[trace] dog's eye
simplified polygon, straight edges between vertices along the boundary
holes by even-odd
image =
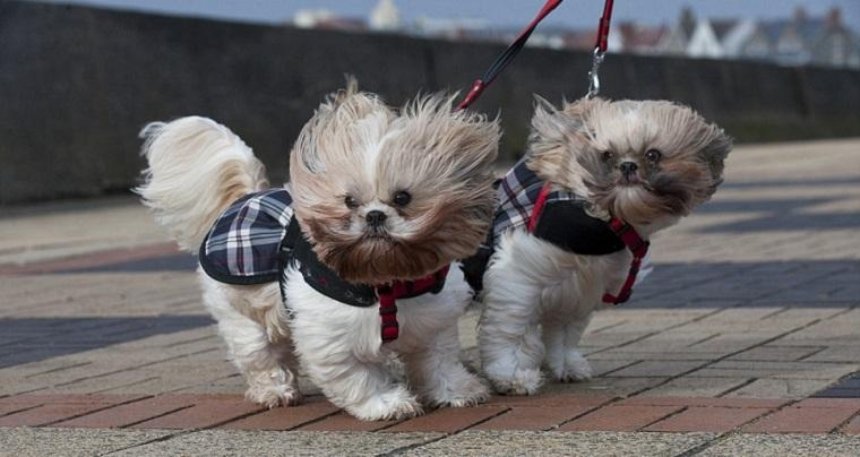
[[[645,156],[646,160],[650,162],[656,162],[662,157],[662,153],[659,150],[655,149],[650,149],[646,151]]]
[[[611,151],[606,150],[601,152],[601,159],[605,162],[609,162],[614,156],[613,152]]]
[[[405,206],[410,203],[412,198],[410,193],[403,191],[399,191],[394,195],[393,200],[394,204],[398,206]]]
[[[358,207],[359,206],[357,200],[353,197],[349,195],[348,195],[344,197],[344,203],[347,208],[354,209]]]

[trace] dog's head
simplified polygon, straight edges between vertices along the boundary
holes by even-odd
[[[557,110],[545,101],[539,100],[532,122],[529,166],[543,178],[562,185],[587,198],[597,207],[634,224],[645,225],[661,225],[686,215],[696,206],[708,200],[722,181],[724,161],[732,146],[732,140],[717,126],[707,122],[690,108],[665,101],[609,101],[601,99],[582,99]]]
[[[496,157],[500,133],[499,124],[480,115],[463,111],[452,112],[452,97],[440,95],[418,97],[397,112],[386,106],[376,95],[358,91],[355,81],[350,81],[347,88],[331,95],[302,130],[292,152],[290,167],[295,213],[321,261],[349,282],[382,283],[397,279],[412,279],[426,275],[457,259],[469,256],[476,250],[488,230],[495,204],[492,165]]]

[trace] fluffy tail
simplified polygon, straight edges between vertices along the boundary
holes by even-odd
[[[143,172],[145,180],[144,184],[133,190],[141,196],[144,204],[153,210],[157,222],[165,227],[182,249],[195,253],[217,217],[232,203],[243,195],[266,187],[265,168],[245,143],[229,129],[208,118],[198,117],[186,117],[167,123],[155,122],[145,126],[140,135],[145,141],[142,151],[150,166]]]

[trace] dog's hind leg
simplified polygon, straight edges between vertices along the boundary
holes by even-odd
[[[426,346],[417,351],[403,354],[410,383],[416,390],[423,401],[432,406],[449,406],[458,407],[474,405],[486,401],[489,396],[489,389],[478,377],[467,370],[459,358],[460,348],[457,323],[453,322],[430,339]]]
[[[291,358],[286,352],[291,350],[289,336],[278,322],[286,319],[282,306],[277,284],[254,286],[232,286],[219,283],[203,275],[204,302],[218,322],[219,332],[227,344],[231,361],[235,364],[248,383],[247,399],[271,408],[280,405],[291,405],[302,401],[294,372],[289,365]]]

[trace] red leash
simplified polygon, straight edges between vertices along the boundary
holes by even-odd
[[[561,4],[562,0],[547,0],[537,15],[520,33],[511,45],[504,51],[497,58],[480,79],[475,80],[471,88],[464,98],[456,108],[456,110],[463,110],[470,106],[495,79],[516,56],[521,50],[532,33],[539,23],[559,5]]]
[[[593,54],[592,67],[589,73],[589,87],[585,98],[591,98],[598,95],[600,90],[599,72],[599,68],[603,61],[608,47],[608,37],[610,28],[611,16],[614,4],[614,0],[605,0],[603,13],[599,21]]]

